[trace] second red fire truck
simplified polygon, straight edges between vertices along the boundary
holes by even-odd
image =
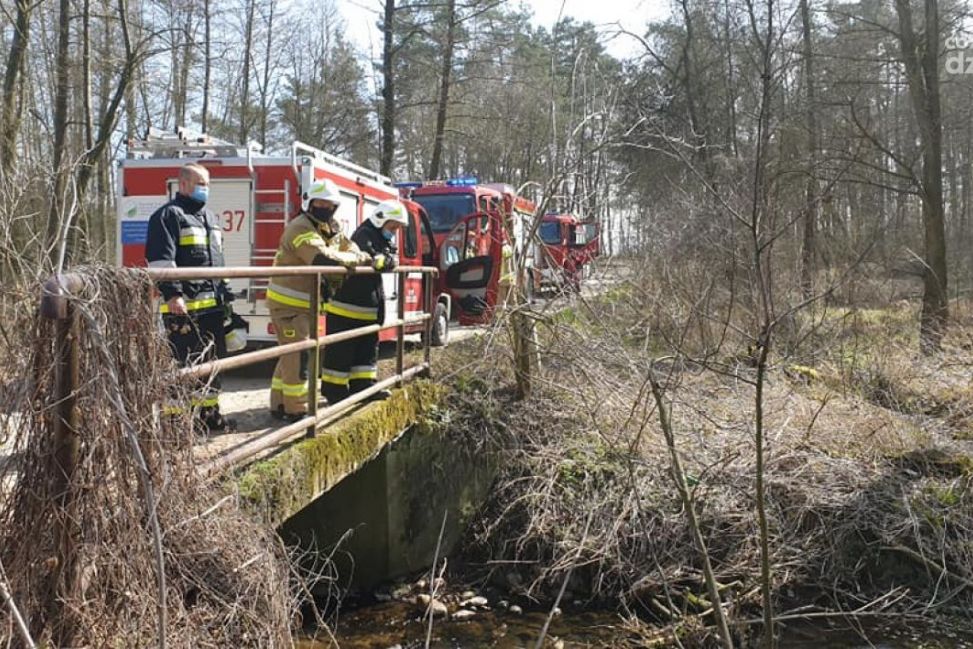
[[[513,283],[512,269],[523,266],[528,278],[533,277],[534,245],[525,236],[536,207],[534,203],[519,195],[512,186],[498,183],[481,184],[474,178],[467,177],[446,180],[398,183],[402,196],[410,198],[421,205],[428,214],[432,233],[438,247],[443,291],[451,296],[455,315],[460,324],[477,324],[488,322],[492,317],[504,283]]]
[[[597,224],[592,221],[582,221],[573,215],[552,213],[544,215],[538,229],[540,244],[537,249],[535,269],[536,288],[540,291],[551,288],[560,290],[564,289],[579,292],[586,271],[599,252],[599,241]]]

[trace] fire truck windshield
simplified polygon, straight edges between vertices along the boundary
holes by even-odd
[[[561,242],[559,222],[554,221],[549,221],[545,222],[542,222],[539,229],[539,235],[543,243],[550,245],[559,245]]]
[[[473,194],[443,194],[439,195],[419,195],[412,197],[416,202],[420,203],[427,212],[430,220],[431,228],[434,233],[440,233],[449,232],[461,218],[476,211]]]

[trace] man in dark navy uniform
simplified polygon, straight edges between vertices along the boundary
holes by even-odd
[[[215,215],[205,208],[209,193],[209,173],[205,167],[191,163],[180,168],[177,196],[161,207],[150,217],[146,245],[146,259],[150,268],[219,267],[224,265],[221,227]],[[226,355],[224,327],[225,304],[232,298],[224,280],[212,279],[157,282],[162,298],[160,311],[175,357],[182,366],[202,362]],[[192,404],[198,411],[199,420],[207,431],[223,431],[232,423],[221,415],[218,396],[219,384],[215,377],[208,385],[200,385]]]

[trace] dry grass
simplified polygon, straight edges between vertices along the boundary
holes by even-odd
[[[646,379],[651,366],[664,378],[679,448],[727,609],[736,622],[752,617],[758,604],[759,552],[754,499],[754,375],[743,326],[720,338],[718,314],[738,313],[715,300],[706,323],[692,322],[701,300],[675,300],[651,282],[631,282],[596,300],[578,301],[541,324],[543,368],[532,399],[519,404],[490,388],[504,383],[483,364],[467,363],[458,409],[490,418],[504,457],[502,478],[475,533],[477,557],[502,574],[511,572],[525,595],[547,600],[568,577],[573,595],[615,602],[661,624],[688,631],[708,624],[700,564],[670,472],[667,451]],[[779,609],[800,605],[803,611],[846,611],[868,604],[865,614],[926,615],[956,605],[969,605],[973,586],[973,498],[969,493],[973,466],[953,415],[965,411],[970,397],[967,371],[973,355],[960,341],[973,335],[968,320],[958,319],[945,354],[937,359],[917,359],[910,331],[918,327],[911,304],[869,312],[853,321],[841,314],[808,319],[814,326],[794,325],[773,356],[764,398],[767,463],[766,474],[775,594]],[[876,397],[875,386],[862,379],[877,376],[941,405],[950,399],[951,409],[905,409]],[[461,419],[457,426],[475,427],[478,423]]]
[[[58,344],[53,323],[24,308],[6,323],[2,354],[17,379],[0,396],[4,435],[15,453],[18,475],[0,497],[0,556],[5,573],[2,577],[36,641],[59,646],[167,646],[172,647],[291,646],[290,627],[294,609],[288,560],[275,533],[252,522],[222,490],[204,483],[191,456],[194,437],[191,415],[162,416],[159,406],[168,399],[185,400],[186,389],[172,385],[175,368],[168,346],[155,325],[146,277],[133,271],[90,269],[89,280],[73,305],[81,319],[80,350],[81,384],[77,392],[79,452],[76,470],[64,479],[55,456],[54,357]],[[3,609],[0,636],[9,641],[16,636],[7,608]]]

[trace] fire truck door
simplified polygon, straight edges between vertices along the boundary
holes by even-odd
[[[467,216],[454,227],[443,241],[440,252],[440,264],[445,276],[445,286],[452,295],[459,310],[459,319],[462,325],[487,322],[492,316],[491,311],[495,303],[500,260],[502,239],[496,220],[482,212]]]
[[[212,178],[210,186],[210,193],[206,208],[215,215],[220,226],[225,266],[252,266],[252,232],[253,202],[252,181],[248,179],[226,179]],[[235,279],[228,282],[232,291],[241,299],[246,299],[250,283],[249,279]],[[169,180],[169,195],[174,196],[178,187],[178,180]]]
[[[398,265],[404,267],[415,267],[423,265],[423,261],[420,216],[417,210],[408,211],[408,225],[398,231],[395,237],[395,244],[398,250]],[[405,282],[405,313],[410,314],[418,314],[424,312],[423,293],[423,275],[419,273],[408,273]],[[393,277],[397,285],[398,277]]]

